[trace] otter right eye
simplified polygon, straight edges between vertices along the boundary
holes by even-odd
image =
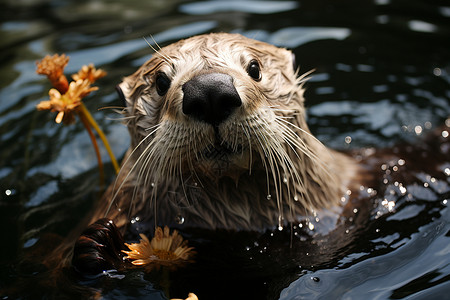
[[[256,60],[252,60],[249,65],[247,69],[247,72],[251,78],[252,77],[255,81],[257,81],[261,80],[261,72],[259,64]]]
[[[171,83],[170,79],[168,78],[166,74],[161,72],[156,75],[156,81],[155,79],[156,87],[156,88],[158,95],[163,96],[165,95],[170,87]]]

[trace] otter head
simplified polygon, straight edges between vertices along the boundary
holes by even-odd
[[[285,143],[282,137],[286,135],[286,123],[295,121],[298,115],[302,116],[303,103],[302,92],[293,64],[293,56],[290,51],[234,34],[221,33],[197,36],[173,44],[161,49],[135,73],[127,78],[118,86],[120,92],[126,103],[126,116],[132,139],[132,145],[141,156],[141,162],[146,163],[156,177],[166,178],[180,175],[187,172],[201,172],[210,176],[235,175],[240,172],[251,169],[257,156],[280,155],[274,151]],[[291,126],[287,131],[294,131]]]

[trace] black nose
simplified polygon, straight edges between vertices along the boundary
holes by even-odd
[[[196,76],[184,84],[182,88],[184,94],[182,108],[183,113],[196,119],[210,124],[214,126],[218,125],[229,117],[237,107],[240,107],[242,103],[239,95],[234,87],[232,77],[226,74],[218,73],[210,73]]]

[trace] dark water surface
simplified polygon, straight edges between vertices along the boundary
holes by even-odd
[[[294,50],[301,71],[316,70],[305,93],[309,124],[313,133],[329,147],[344,150],[391,148],[399,143],[412,145],[404,153],[397,149],[396,160],[379,161],[380,180],[384,185],[363,209],[356,209],[335,232],[328,234],[319,231],[326,218],[311,221],[305,230],[298,226],[257,236],[216,232],[210,236],[192,233],[191,239],[200,253],[195,265],[170,275],[170,297],[186,297],[188,292],[195,292],[201,300],[212,299],[446,299],[450,292],[450,212],[448,206],[450,187],[450,153],[448,143],[434,149],[426,146],[423,137],[435,132],[444,141],[445,132],[438,128],[446,123],[450,127],[450,2],[437,0],[311,1],[131,1],[105,0],[89,1],[3,0],[0,7],[0,299],[37,299],[41,298],[80,299],[87,288],[93,289],[89,293],[109,299],[163,299],[161,277],[134,270],[121,274],[112,273],[90,281],[80,281],[68,274],[54,276],[42,264],[27,262],[30,256],[38,258],[47,252],[80,221],[100,194],[95,154],[81,123],[70,126],[56,125],[53,114],[35,111],[35,105],[46,98],[49,87],[47,80],[35,74],[35,61],[48,54],[65,53],[71,57],[66,74],[74,73],[84,64],[92,63],[108,71],[108,76],[98,82],[100,90],[84,101],[107,134],[116,155],[121,157],[128,146],[128,133],[112,109],[97,109],[120,105],[113,87],[152,55],[143,38],[151,35],[161,46],[192,35],[215,31],[236,32]],[[404,170],[409,180],[403,183],[391,174]],[[45,243],[47,251],[35,252],[35,245]],[[113,181],[113,168],[107,164],[108,178]]]

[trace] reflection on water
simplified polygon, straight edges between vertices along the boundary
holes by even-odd
[[[395,144],[408,143],[414,149],[404,153],[414,158],[399,164],[401,157],[380,163],[380,178],[384,188],[376,193],[366,190],[372,201],[366,210],[358,208],[345,220],[340,233],[320,235],[328,217],[320,214],[293,227],[256,237],[244,234],[238,237],[218,233],[213,236],[204,235],[196,247],[214,256],[200,258],[195,268],[171,275],[175,296],[182,297],[194,291],[203,299],[219,298],[233,290],[244,290],[233,298],[332,299],[425,297],[442,298],[449,289],[450,260],[448,255],[450,163],[447,146],[442,146],[437,171],[431,175],[431,166],[439,155],[422,145],[421,139],[449,120],[450,110],[450,7],[447,3],[392,0],[377,0],[372,3],[324,1],[75,1],[6,1],[1,3],[0,142],[0,263],[4,271],[0,275],[0,291],[12,286],[20,286],[25,278],[44,282],[48,275],[43,266],[20,263],[23,253],[53,234],[64,236],[82,219],[98,195],[96,159],[87,136],[80,124],[66,127],[55,125],[51,114],[36,111],[34,105],[47,98],[47,81],[35,74],[35,61],[50,53],[65,53],[72,58],[66,73],[73,73],[82,65],[92,62],[110,74],[99,82],[100,89],[85,102],[106,132],[116,155],[122,156],[129,143],[127,131],[111,107],[121,106],[113,89],[123,76],[130,74],[152,55],[144,37],[156,47],[193,35],[213,31],[238,32],[250,37],[293,49],[302,73],[315,69],[305,92],[309,123],[314,134],[329,147],[346,150],[392,148]],[[106,299],[163,297],[154,279],[134,270],[121,277],[111,273],[94,282],[72,283],[96,288]],[[37,283],[29,289],[20,289],[23,297],[53,293]],[[391,177],[405,169],[410,176],[407,183]],[[113,180],[113,169],[109,166],[109,179]],[[442,131],[441,138],[448,138],[448,131]]]

